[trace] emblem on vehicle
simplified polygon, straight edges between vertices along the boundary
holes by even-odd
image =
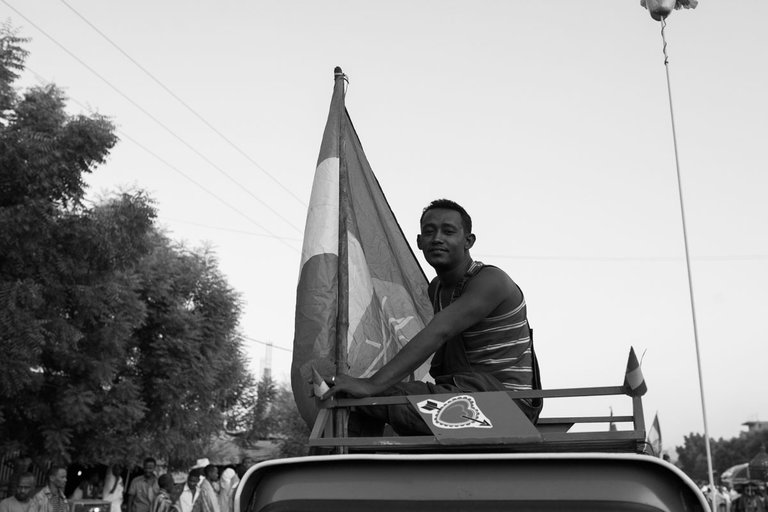
[[[429,399],[419,402],[417,405],[421,412],[431,415],[433,424],[437,427],[449,429],[478,428],[492,428],[493,426],[489,419],[484,415],[477,405],[473,397],[466,395],[454,396],[443,402],[433,399]]]

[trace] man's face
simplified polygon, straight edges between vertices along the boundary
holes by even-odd
[[[154,476],[155,467],[155,463],[153,462],[145,462],[143,466],[143,469],[145,477],[149,478],[153,476]]]
[[[65,469],[61,468],[56,471],[56,472],[50,479],[51,483],[57,488],[61,490],[65,488],[67,480],[67,473]]]
[[[208,480],[213,482],[218,480],[218,468],[214,467],[209,469],[206,473],[206,477]]]
[[[33,477],[24,477],[26,478],[21,478],[17,486],[15,494],[16,499],[21,502],[25,502],[29,499],[31,494],[34,487],[35,482]]]
[[[187,483],[188,487],[192,490],[196,489],[199,483],[200,478],[197,474],[195,475],[189,475],[187,479]]]
[[[435,208],[427,211],[424,215],[421,222],[421,232],[417,239],[418,247],[423,253],[427,262],[437,270],[448,270],[460,264],[464,259],[466,252],[472,245],[474,241],[474,235],[464,233],[460,212],[452,210]]]

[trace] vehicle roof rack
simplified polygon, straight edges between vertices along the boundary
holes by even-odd
[[[438,395],[373,397],[356,399],[348,398],[336,398],[317,403],[321,408],[309,437],[309,447],[316,453],[332,451],[336,453],[363,452],[536,452],[615,452],[648,453],[648,449],[641,397],[632,395],[626,386],[611,386],[542,390],[460,393]],[[346,430],[349,409],[354,406],[409,404],[421,411],[434,435],[367,437],[348,437]],[[594,397],[622,394],[632,401],[632,414],[623,416],[540,417],[534,426],[510,399],[540,399]],[[428,422],[430,409],[436,411],[456,400],[479,405],[478,413],[482,408],[479,418],[488,420],[489,428],[440,428]],[[576,426],[599,423],[631,424],[631,429],[580,432]]]

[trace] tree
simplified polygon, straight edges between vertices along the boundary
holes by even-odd
[[[83,213],[81,200],[84,194],[82,176],[104,160],[116,140],[109,120],[98,116],[68,118],[64,112],[64,95],[53,86],[33,88],[19,98],[11,84],[22,68],[26,53],[19,45],[24,41],[6,24],[2,26],[0,72],[4,122],[0,128],[0,334],[5,356],[0,361],[0,394],[3,398],[1,439],[10,446],[36,445],[50,453],[62,453],[74,434],[73,425],[82,419],[82,409],[93,403],[94,395],[77,382],[66,382],[69,373],[82,375],[89,370],[87,359],[64,356],[88,343],[79,327],[89,319],[82,302],[89,301],[94,306],[106,295],[122,295],[125,283],[119,264],[112,269],[105,268],[97,246],[101,238],[99,219]],[[106,251],[118,254],[135,252],[133,248],[112,246]],[[110,323],[114,325],[137,311],[123,310]],[[117,279],[108,286],[110,269]],[[49,398],[58,394],[61,400],[54,404]],[[150,210],[144,210],[145,221],[150,219]],[[39,424],[41,429],[28,429],[30,424]],[[120,229],[135,228],[126,222]]]
[[[209,250],[189,251],[158,235],[154,251],[141,262],[139,294],[146,307],[146,318],[129,342],[129,351],[136,356],[130,359],[126,369],[141,385],[143,400],[149,408],[138,429],[145,438],[137,438],[137,443],[151,448],[153,453],[167,455],[172,465],[182,465],[195,460],[210,438],[223,429],[227,411],[240,403],[252,382],[246,370],[241,341],[236,329],[240,310],[239,298],[217,269],[216,259]],[[158,437],[157,430],[167,434]]]
[[[676,449],[678,456],[677,464],[690,478],[696,482],[704,482],[708,480],[708,468],[706,458],[705,438],[702,434],[694,433],[684,436],[684,443],[683,447],[677,447]]]
[[[309,429],[301,416],[295,403],[293,394],[289,387],[284,384],[277,386],[269,376],[265,375],[259,383],[257,398],[252,401],[253,407],[249,410],[247,427],[245,435],[240,438],[243,445],[247,447],[249,443],[259,440],[268,439],[279,441],[280,445],[279,457],[292,457],[306,455],[308,451],[308,443]]]
[[[256,396],[251,401],[252,405],[247,416],[246,434],[242,438],[245,443],[253,442],[257,440],[273,438],[278,432],[276,419],[273,413],[274,402],[278,392],[277,388],[274,381],[268,373],[265,373],[256,388]]]
[[[308,454],[308,445],[309,429],[306,423],[300,414],[296,405],[292,391],[285,385],[279,388],[274,401],[271,415],[275,418],[277,431],[281,433],[280,457],[290,457],[303,456]]]
[[[759,452],[761,446],[768,443],[768,431],[761,431],[742,433],[738,438],[711,440],[710,446],[713,464],[713,471],[716,476],[733,466],[741,463],[748,462]],[[684,445],[676,448],[678,456],[677,465],[694,481],[708,481],[708,468],[706,458],[706,449],[704,435],[696,433],[691,433],[684,437]]]
[[[85,464],[133,459],[151,453],[179,464],[195,460],[195,450],[223,427],[224,411],[239,401],[250,384],[237,330],[240,300],[217,269],[216,259],[210,250],[191,251],[163,236],[154,226],[155,208],[150,198],[140,191],[118,194],[93,207],[84,205],[85,176],[102,164],[117,141],[111,121],[103,116],[66,115],[64,94],[53,85],[33,88],[20,95],[11,86],[24,64],[23,42],[6,22],[0,30],[0,256],[0,450],[17,449],[29,455]]]
[[[238,424],[244,429],[244,433],[238,437],[238,441],[242,447],[247,448],[257,441],[262,440],[271,440],[280,442],[279,457],[294,457],[308,454],[308,441],[309,429],[301,416],[295,403],[293,393],[287,385],[283,384],[277,385],[269,375],[264,375],[257,387],[246,401],[250,405]]]
[[[10,20],[5,20],[0,27],[0,113],[4,112],[12,108],[15,95],[11,84],[19,77],[18,73],[24,69],[24,63],[28,54],[22,45],[29,40],[17,36],[17,31],[11,25]]]

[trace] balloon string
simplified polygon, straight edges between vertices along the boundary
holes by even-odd
[[[704,394],[703,375],[701,360],[701,353],[698,334],[698,326],[695,304],[692,275],[690,261],[685,211],[683,197],[683,192],[676,132],[669,67],[669,61],[667,51],[667,43],[665,37],[665,30],[666,24],[665,19],[661,19],[661,33],[663,44],[664,61],[667,83],[672,130],[680,210],[681,214],[686,266],[695,345],[697,362],[704,432],[709,485],[712,494],[711,499],[716,510],[717,504],[716,489],[714,485],[714,481],[712,457],[708,427],[706,403]]]

